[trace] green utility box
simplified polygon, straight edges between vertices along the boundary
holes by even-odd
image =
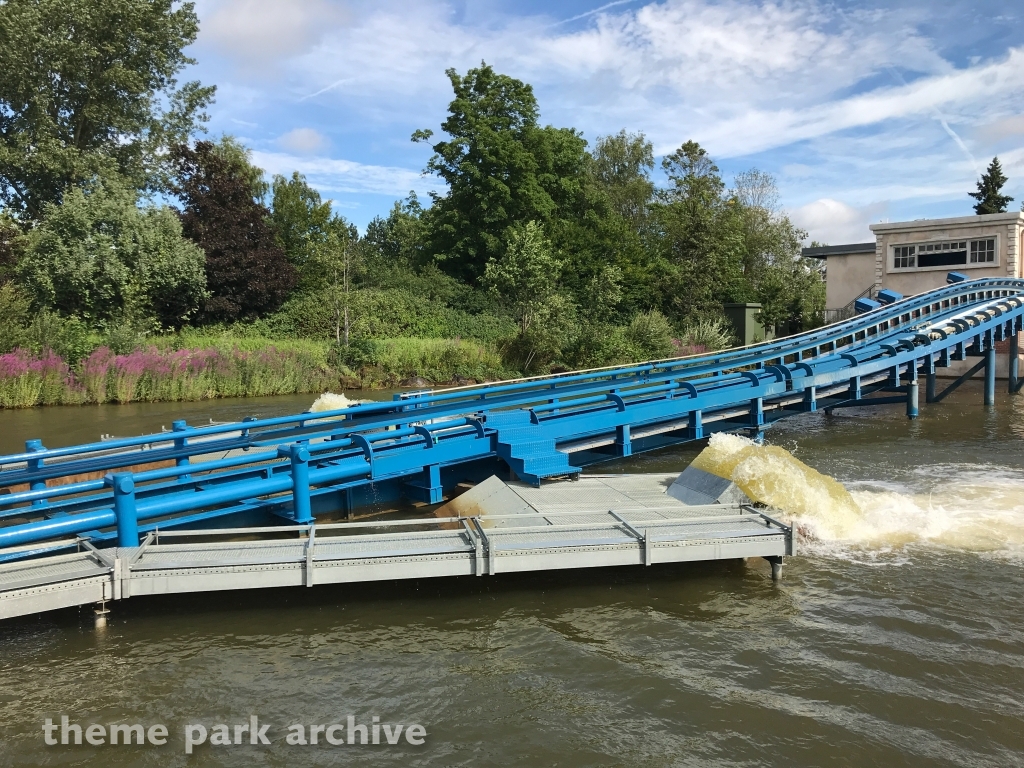
[[[771,339],[775,336],[771,331],[766,330],[757,320],[757,316],[763,306],[759,303],[725,303],[724,310],[728,321],[732,326],[734,334],[739,340],[740,344],[744,346]]]

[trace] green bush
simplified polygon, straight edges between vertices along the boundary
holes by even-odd
[[[484,381],[515,377],[517,373],[506,368],[497,352],[481,344],[462,340],[405,338],[394,338],[368,342],[358,342],[350,347],[350,360],[353,368],[357,367],[365,387],[395,387],[403,381],[419,377],[434,383],[445,383],[465,380]]]
[[[672,327],[666,317],[660,312],[656,310],[636,314],[625,331],[625,337],[643,360],[663,359],[669,357],[674,351]]]
[[[30,319],[29,311],[30,307],[29,297],[13,283],[0,283],[0,354],[9,352],[16,348],[27,344],[27,329]]]
[[[510,318],[489,314],[473,314],[450,307],[401,289],[362,289],[351,292],[349,300],[351,339],[418,338],[430,339],[465,338],[493,344],[515,332],[515,326]],[[300,337],[328,340],[335,338],[335,325],[330,302],[317,292],[292,297],[268,323],[277,328]]]
[[[89,327],[77,317],[65,317],[44,308],[33,317],[25,332],[25,346],[38,354],[51,350],[69,364],[73,366],[89,354],[98,346],[98,342],[90,332]]]

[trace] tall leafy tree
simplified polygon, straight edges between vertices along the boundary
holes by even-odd
[[[26,235],[19,270],[20,281],[32,295],[37,307],[83,318],[96,326],[116,318],[136,322],[152,317],[165,327],[178,327],[194,316],[206,297],[203,251],[182,235],[182,228],[176,213],[165,206],[138,208],[136,192],[110,182],[93,184],[89,189],[73,188],[66,193],[62,204],[46,203],[40,222]]]
[[[380,272],[397,268],[404,269],[415,268],[424,264],[424,241],[425,237],[423,216],[424,211],[415,192],[411,190],[409,196],[405,201],[396,201],[387,217],[375,217],[367,226],[363,241],[373,265],[374,270]]]
[[[564,342],[567,330],[566,325],[575,309],[559,291],[557,283],[561,265],[554,255],[539,223],[532,221],[511,228],[505,252],[499,257],[493,257],[488,261],[483,278],[483,285],[505,305],[518,325],[518,335],[509,347],[524,369],[530,371],[539,356],[546,359],[556,354]]]
[[[161,186],[167,145],[185,140],[206,118],[203,111],[215,91],[194,80],[178,87],[176,76],[186,65],[196,63],[183,52],[196,38],[198,23],[193,4],[164,0],[4,0],[0,10],[0,201],[27,218],[38,218],[47,202],[59,202],[65,190],[98,176],[123,175],[134,187]]]
[[[206,141],[197,142],[194,147],[179,144],[170,152],[176,173],[173,190],[182,202],[181,219],[184,233],[202,248],[206,256],[207,287],[211,294],[205,305],[204,316],[207,320],[230,321],[260,316],[277,309],[296,285],[296,271],[281,248],[269,223],[270,212],[259,200],[259,193],[265,190],[259,170],[254,169],[237,143],[226,139],[217,144]]]
[[[599,137],[592,152],[592,175],[608,196],[612,209],[639,231],[645,226],[655,189],[649,175],[654,166],[653,144],[642,134],[630,134],[623,130],[614,135]]]
[[[662,165],[669,181],[669,187],[661,191],[658,215],[664,253],[673,270],[668,277],[669,314],[681,318],[691,318],[720,311],[722,302],[750,299],[748,287],[742,279],[743,244],[738,207],[725,197],[725,186],[717,166],[703,148],[695,142],[689,141],[663,159]]]
[[[1014,198],[1010,196],[1001,194],[1002,188],[1008,180],[1002,170],[998,157],[994,157],[987,169],[977,183],[977,191],[968,194],[978,201],[973,207],[978,215],[1001,213],[1006,212],[1007,206]]]
[[[586,167],[586,143],[576,130],[537,126],[538,106],[530,85],[498,73],[485,63],[462,76],[453,69],[447,70],[455,95],[441,128],[450,138],[432,144],[434,153],[427,164],[427,170],[440,176],[448,186],[447,195],[433,195],[433,205],[428,213],[428,250],[449,274],[474,282],[479,280],[489,259],[502,253],[510,228],[533,220],[548,226],[561,215],[569,215],[583,193]],[[434,133],[428,129],[414,132],[413,141],[429,141]]]
[[[300,276],[304,276],[311,261],[330,236],[332,214],[330,201],[324,202],[319,193],[309,185],[303,175],[295,171],[290,179],[280,175],[275,176],[272,183],[272,198],[270,222],[275,231],[278,241],[292,265],[296,268]]]
[[[319,296],[328,303],[333,320],[335,341],[347,348],[350,343],[352,320],[352,290],[364,267],[364,250],[360,246],[357,229],[342,217],[336,216],[329,219],[324,226],[325,236],[317,241],[312,249],[306,267],[306,282],[308,286],[319,290]]]

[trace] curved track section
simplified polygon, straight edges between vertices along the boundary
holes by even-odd
[[[135,547],[149,531],[265,524],[274,518],[291,525],[309,525],[318,514],[353,509],[374,500],[402,497],[428,502],[438,502],[447,488],[509,470],[525,482],[536,484],[545,478],[576,475],[583,464],[708,436],[712,431],[761,431],[773,421],[797,412],[905,401],[910,417],[917,415],[919,378],[925,380],[925,400],[936,403],[935,372],[954,361],[978,357],[971,373],[984,370],[987,399],[994,392],[996,343],[1009,341],[1011,390],[1017,386],[1017,339],[1024,315],[1024,280],[990,278],[954,284],[891,304],[847,321],[784,339],[710,355],[434,392],[407,393],[390,402],[362,404],[341,411],[256,420],[198,428],[178,424],[174,432],[53,449],[30,440],[24,453],[0,457],[0,520],[0,562],[79,548]]]

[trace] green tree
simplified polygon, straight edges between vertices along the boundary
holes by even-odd
[[[236,142],[225,136],[219,143],[200,141],[193,147],[178,145],[170,152],[176,175],[173,190],[182,203],[181,221],[184,234],[206,253],[206,280],[210,295],[203,308],[203,318],[214,321],[231,321],[257,317],[276,310],[294,288],[297,280],[296,272],[282,250],[268,221],[270,213],[261,201],[266,190],[261,170],[251,165],[245,152]]]
[[[977,183],[977,191],[968,194],[978,201],[974,206],[977,215],[1002,213],[1006,211],[1008,204],[1015,198],[1001,194],[1002,188],[1008,180],[1002,170],[998,157],[994,157],[987,169]]]
[[[396,201],[386,218],[376,217],[368,224],[363,239],[367,254],[368,268],[374,273],[374,277],[383,277],[383,273],[395,270],[410,270],[426,265],[424,254],[425,227],[423,217],[424,211],[415,192],[411,190],[406,201]]]
[[[577,208],[585,186],[586,143],[576,130],[537,126],[538,106],[530,85],[498,73],[484,63],[461,77],[454,69],[447,70],[455,95],[441,129],[451,138],[431,145],[434,153],[427,164],[427,170],[440,176],[449,186],[446,195],[433,194],[433,205],[427,213],[428,251],[448,273],[474,283],[481,278],[489,259],[502,255],[511,228],[533,220],[545,225]],[[429,129],[414,132],[413,141],[428,141],[434,135]]]
[[[14,218],[6,211],[0,210],[0,285],[9,280],[13,277],[18,257],[18,244],[22,234],[21,230]]]
[[[530,370],[539,359],[554,357],[561,345],[562,327],[567,319],[574,314],[574,309],[558,290],[558,278],[562,265],[553,255],[539,223],[532,221],[511,229],[508,243],[503,256],[488,261],[482,281],[484,286],[506,307],[518,326],[518,334],[512,345],[513,357],[518,357],[524,370]]]
[[[649,207],[654,195],[655,188],[650,178],[650,172],[654,166],[653,146],[643,134],[630,134],[623,130],[610,136],[599,137],[592,152],[591,174],[608,196],[612,209],[638,231],[642,231],[648,219]]]
[[[122,175],[137,187],[161,187],[167,146],[186,139],[207,118],[203,111],[212,99],[214,88],[191,81],[178,88],[176,76],[185,66],[196,63],[182,51],[196,40],[198,22],[192,2],[178,4],[173,0],[7,0],[0,4],[0,165],[0,201],[30,219],[39,218],[46,203],[59,203],[65,190],[100,176]]]
[[[332,217],[324,226],[324,237],[313,245],[307,266],[307,278],[311,286],[319,289],[330,308],[333,322],[335,341],[347,348],[350,344],[352,323],[351,310],[353,285],[363,268],[363,261],[357,230],[342,217]]]
[[[721,313],[721,302],[747,300],[750,292],[742,274],[743,256],[743,239],[739,206],[725,196],[725,187],[718,168],[704,149],[695,142],[689,141],[663,159],[662,165],[670,183],[668,188],[660,192],[661,201],[657,209],[663,253],[671,268],[666,277],[669,314],[681,320]]]
[[[557,281],[561,265],[555,258],[539,224],[532,221],[512,230],[505,254],[500,258],[492,258],[487,264],[483,280],[484,286],[508,306],[519,327],[521,335],[527,333],[538,311],[557,290]]]
[[[30,316],[30,298],[25,292],[12,282],[0,282],[0,306],[3,310],[0,314],[0,355],[9,352],[15,348],[24,345],[27,339],[27,328]]]
[[[301,279],[306,276],[307,269],[318,248],[322,248],[328,239],[332,215],[330,202],[322,201],[320,194],[307,183],[303,175],[295,171],[290,179],[280,175],[275,176],[272,183],[272,200],[270,222],[273,227],[279,243],[291,263],[299,273]]]
[[[139,208],[135,193],[113,183],[96,183],[90,189],[70,188],[61,204],[45,203],[40,223],[25,236],[24,252],[18,266],[20,280],[33,297],[36,306],[102,324],[120,317],[139,318],[153,317],[163,325],[176,328],[190,319],[206,299],[203,252],[182,236],[182,227],[175,213],[166,206]]]

